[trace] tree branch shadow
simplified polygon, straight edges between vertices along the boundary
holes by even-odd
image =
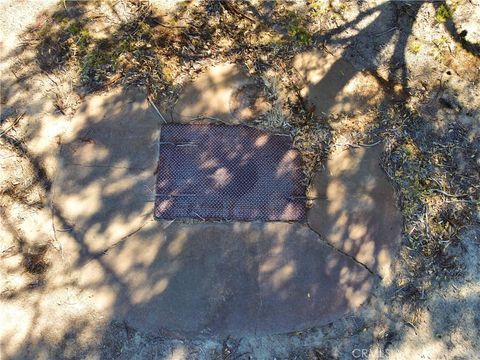
[[[72,249],[79,253],[69,265],[76,275],[83,272],[87,275],[78,286],[81,292],[105,292],[106,298],[111,300],[106,330],[97,334],[99,338],[92,343],[82,341],[81,332],[91,329],[88,321],[80,321],[69,328],[53,343],[46,337],[36,335],[35,323],[41,315],[40,300],[31,305],[34,310],[30,328],[26,334],[23,347],[7,354],[8,358],[22,358],[43,353],[63,358],[79,358],[95,354],[103,358],[115,358],[125,352],[133,355],[135,329],[118,319],[127,318],[130,310],[144,311],[143,320],[152,330],[141,347],[141,356],[152,356],[158,351],[165,351],[165,344],[157,338],[173,339],[178,338],[188,339],[219,319],[200,319],[187,335],[172,327],[182,311],[186,311],[188,316],[195,318],[195,306],[202,305],[204,310],[211,305],[207,298],[196,298],[196,288],[203,288],[208,297],[215,298],[219,293],[232,289],[224,283],[239,279],[223,279],[222,275],[234,269],[248,278],[250,284],[253,288],[260,269],[249,263],[232,259],[229,247],[220,244],[218,258],[211,265],[219,276],[214,279],[204,279],[195,271],[205,259],[201,243],[189,230],[184,233],[174,226],[160,235],[158,226],[142,226],[137,233],[128,233],[118,239],[109,238],[110,233],[101,217],[93,217],[78,230],[61,208],[53,206],[53,213],[58,229],[66,230],[64,235],[70,238]],[[384,89],[385,96],[380,105],[387,107],[393,103],[400,107],[398,113],[410,113],[405,104],[409,96],[408,70],[405,59],[407,43],[417,15],[424,3],[416,2],[412,4],[386,3],[363,12],[355,19],[331,31],[313,35],[314,42],[347,45],[384,31],[386,23],[390,24],[393,16],[407,9],[409,13],[392,25],[399,26],[396,31],[387,34],[376,44],[380,49],[392,41],[396,41],[389,63],[388,79],[378,75],[375,67],[367,70],[374,75]],[[274,265],[265,275],[265,283],[275,284],[276,279],[287,273],[291,262],[301,276],[289,277],[267,291],[266,300],[278,304],[280,309],[292,309],[293,293],[305,290],[299,283],[305,280],[310,269],[303,269],[294,248],[284,244],[299,235],[292,229],[282,234],[271,233],[266,226],[243,224],[239,230],[233,223],[220,226],[235,234],[238,243],[229,245],[241,247],[248,259],[252,252],[258,251],[257,244],[247,239],[252,233],[272,239],[263,251],[268,254],[276,248],[281,248],[280,255],[272,256]],[[145,209],[141,202],[127,210],[136,194],[132,192],[131,187],[107,195],[103,190],[98,190],[100,201],[98,212],[111,212],[111,221],[127,222],[131,219],[125,212],[142,213]],[[309,92],[328,87],[332,90],[331,101],[326,101],[326,108],[332,108],[335,97],[360,70],[354,70],[341,81],[334,77],[343,62],[352,62],[351,54],[346,50],[333,64],[322,80],[309,86]],[[135,172],[135,158],[129,153],[119,155],[108,153],[112,161],[100,177],[94,168],[86,169],[82,181],[85,188],[98,184],[102,176],[113,178],[117,176],[113,167],[120,166],[132,171],[133,181],[139,186],[139,172]],[[52,183],[40,161],[30,153],[27,147],[11,135],[2,137],[18,154],[27,158],[46,194],[50,194]],[[336,35],[354,27],[361,21],[376,12],[380,13],[373,22],[355,35],[346,39],[335,39]],[[377,291],[388,294],[405,291],[410,297],[410,302],[421,301],[421,292],[417,291],[418,283],[413,282],[411,291],[393,284]],[[392,325],[385,331],[394,335],[381,339],[385,351],[394,339],[397,343],[401,343],[410,327],[404,326],[398,329]],[[478,56],[478,46],[467,43],[450,20],[445,26],[453,38],[469,51]],[[174,305],[162,315],[170,325],[158,328],[157,319],[151,317],[151,310],[166,301]],[[331,279],[352,291],[360,289],[359,282],[368,281],[360,276],[352,279]],[[234,306],[242,292],[222,294],[225,298],[220,313],[228,314],[230,301]],[[36,49],[41,58],[47,49],[66,39],[51,38]],[[314,270],[319,273],[327,268],[334,273],[345,266],[334,262],[319,266]],[[332,339],[326,342],[331,348],[352,346],[349,340]],[[90,240],[96,236],[108,238],[106,246],[98,247]],[[189,286],[191,298],[177,298],[181,286]],[[21,248],[25,241],[11,223],[9,227]],[[304,309],[298,309],[307,320],[313,310],[306,305]],[[396,83],[401,83],[400,96],[390,96]],[[104,119],[103,126],[116,126],[117,119]],[[42,66],[43,59],[37,58],[43,71],[51,71],[53,65]],[[228,321],[241,323],[244,318],[226,319],[224,326],[228,330]],[[131,110],[131,120],[141,116],[141,111]],[[83,145],[88,145],[88,137],[97,142],[91,135],[83,134]],[[66,53],[61,54],[60,67],[69,59]],[[58,284],[46,284],[44,291],[54,290]],[[346,220],[345,227],[353,226],[355,222],[352,218]],[[207,288],[215,281],[223,285],[218,288]],[[93,51],[103,51],[102,43],[98,43]],[[401,319],[404,315],[401,311],[390,315]],[[75,146],[79,145],[77,139],[63,146]],[[3,218],[8,221],[8,214],[1,208]],[[409,245],[405,233],[402,247]],[[116,209],[106,206],[106,202],[115,204]],[[94,237],[85,234],[94,228]],[[413,127],[411,118],[404,126]],[[340,214],[334,212],[331,216],[335,220]],[[438,324],[431,329],[433,334],[437,331]],[[51,257],[59,260],[60,252]],[[93,123],[97,120],[92,117],[87,120]],[[336,306],[328,310],[335,314]],[[19,294],[5,301],[13,301]],[[119,339],[114,340],[115,334],[120,334]],[[111,105],[120,100],[113,98]],[[23,257],[27,259],[29,255],[23,252]],[[423,264],[420,271],[427,270]],[[113,33],[111,41],[116,41]],[[373,58],[380,56],[378,51]],[[148,173],[154,168],[147,168]]]

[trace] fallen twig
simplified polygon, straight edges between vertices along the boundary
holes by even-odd
[[[377,141],[373,143],[369,144],[367,144],[359,143],[358,146],[365,147],[372,147],[380,143],[382,141],[380,140]]]
[[[353,148],[368,147],[372,147],[377,145],[382,141],[380,140],[379,140],[375,142],[370,144],[366,144],[360,143],[356,144],[346,143],[341,143],[337,145],[339,146],[344,146]]]
[[[467,196],[467,194],[451,194],[444,191],[440,189],[431,189],[432,192],[440,193],[441,194],[448,197],[458,198]]]
[[[241,17],[245,18],[255,23],[257,23],[257,21],[251,17],[242,12],[238,9],[231,3],[228,1],[222,0],[221,3],[222,5],[227,11],[235,13]]]
[[[381,32],[377,34],[375,34],[376,37],[386,34],[396,29],[396,27],[394,27],[390,29],[383,32]]]
[[[198,213],[194,212],[191,213],[193,214],[199,218],[203,221],[205,221],[205,218],[201,217]]]
[[[165,118],[163,116],[159,110],[150,98],[150,97],[147,96],[147,99],[152,106],[163,121],[166,125],[167,123],[167,122]]]
[[[0,133],[0,137],[1,137],[10,131],[20,120],[25,114],[25,112],[22,113],[22,114],[18,116],[8,128]]]
[[[430,232],[428,216],[428,204],[426,204],[425,207],[425,228],[426,234],[429,238],[430,236]]]

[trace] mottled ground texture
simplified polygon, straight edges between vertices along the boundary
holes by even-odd
[[[406,1],[206,1],[94,2],[6,1],[0,4],[1,57],[0,172],[0,359],[9,359],[406,359],[475,359],[480,351],[480,212],[479,208],[480,158],[480,3],[476,0],[436,2]],[[246,126],[252,131],[287,140],[301,160],[301,177],[295,184],[305,191],[306,217],[302,222],[208,220],[201,216],[157,221],[154,217],[162,126]],[[221,171],[213,177],[224,184],[229,175]]]
[[[266,334],[288,332],[331,321],[348,312],[357,309],[368,297],[374,278],[361,264],[324,243],[306,224],[272,222],[237,223],[230,219],[236,214],[262,218],[261,205],[275,205],[274,212],[265,207],[263,216],[282,216],[289,220],[304,220],[305,193],[293,194],[303,198],[277,202],[275,190],[302,188],[301,177],[286,173],[287,179],[274,180],[281,171],[299,171],[299,159],[284,135],[272,139],[268,133],[244,127],[164,125],[160,127],[160,120],[139,90],[119,91],[110,94],[89,97],[71,120],[70,139],[65,138],[59,156],[60,162],[52,189],[52,206],[58,219],[54,223],[57,239],[62,245],[67,263],[65,270],[87,293],[97,311],[112,312],[112,317],[148,334],[173,333],[190,335]],[[199,200],[208,205],[208,199],[182,199],[165,209],[165,197],[162,192],[167,190],[176,194],[216,190],[211,186],[198,186],[198,182],[208,178],[208,172],[203,176],[202,167],[213,166],[212,161],[217,161],[215,169],[230,169],[237,177],[232,180],[231,190],[216,196],[216,201],[230,201],[234,206],[226,224],[206,222],[201,216],[220,214],[225,208],[196,208]],[[262,161],[278,160],[258,169],[257,177],[250,163],[255,144],[273,147],[265,150],[269,156]],[[202,223],[153,220],[177,212],[181,218],[197,219]],[[164,143],[186,144],[197,140],[199,146],[172,152]],[[217,158],[201,148],[201,140],[214,146],[203,148],[217,151],[219,146],[224,146],[224,158]],[[238,155],[229,146],[246,142],[250,146]],[[242,159],[246,159],[247,172],[228,165],[229,155],[236,166],[242,166]],[[256,187],[265,191],[250,199],[244,196]],[[238,179],[246,179],[248,187],[242,190]],[[244,194],[237,198],[231,198],[237,188]],[[161,156],[156,169],[159,148]]]

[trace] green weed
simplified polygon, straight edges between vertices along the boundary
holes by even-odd
[[[298,41],[304,45],[309,45],[312,41],[312,37],[308,30],[300,24],[299,20],[295,18],[289,23],[288,30],[289,35],[293,37]]]
[[[443,23],[452,18],[453,12],[453,10],[447,5],[445,4],[441,4],[437,10],[436,14],[436,18],[437,22]]]
[[[408,43],[408,49],[411,53],[416,54],[420,52],[422,45],[419,41],[415,40],[412,41]]]

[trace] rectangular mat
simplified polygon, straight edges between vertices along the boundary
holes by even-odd
[[[272,134],[246,126],[166,124],[161,128],[159,157],[154,214],[157,219],[196,218],[206,220],[228,220],[299,221],[305,218],[305,190],[302,183],[303,177],[300,154],[293,148],[289,137]]]

